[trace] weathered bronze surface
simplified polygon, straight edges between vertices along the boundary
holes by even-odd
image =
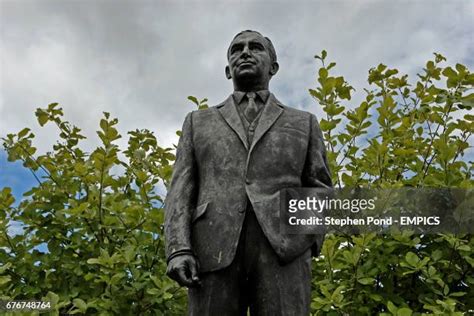
[[[270,80],[279,68],[274,47],[269,39],[254,31],[243,31],[235,36],[228,50],[228,65],[225,69],[226,76],[233,81],[234,93],[219,105],[190,113],[186,117],[178,147],[172,180],[166,200],[165,221],[166,249],[168,257],[168,275],[182,285],[189,287],[189,315],[246,315],[247,309],[254,315],[305,315],[309,313],[311,272],[310,267],[310,253],[317,254],[322,242],[322,235],[286,235],[280,233],[279,211],[279,189],[291,187],[332,187],[322,134],[314,114],[284,106],[268,89]]]

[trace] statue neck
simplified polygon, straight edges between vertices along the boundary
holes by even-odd
[[[234,91],[251,92],[251,91],[255,92],[263,90],[269,90],[269,81],[263,82],[255,82],[251,81],[243,82],[239,82],[233,81]]]

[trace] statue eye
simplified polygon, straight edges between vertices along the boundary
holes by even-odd
[[[264,50],[263,44],[262,46],[260,43],[253,43],[250,45],[250,49],[253,50],[259,51]]]
[[[235,45],[233,46],[232,46],[231,50],[231,54],[237,53],[241,51],[242,51],[242,46],[240,45]]]

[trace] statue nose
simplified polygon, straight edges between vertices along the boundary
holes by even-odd
[[[242,54],[245,55],[249,55],[249,50],[248,46],[245,46],[243,49]]]

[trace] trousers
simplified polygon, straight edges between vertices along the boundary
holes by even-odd
[[[188,315],[195,316],[247,316],[248,310],[252,316],[304,316],[310,314],[311,283],[311,253],[310,248],[293,261],[284,265],[280,263],[278,258],[262,230],[251,206],[247,211],[234,260],[229,266],[221,270],[204,273],[200,275],[202,286],[188,289]],[[225,236],[216,236],[216,238],[225,238]]]

